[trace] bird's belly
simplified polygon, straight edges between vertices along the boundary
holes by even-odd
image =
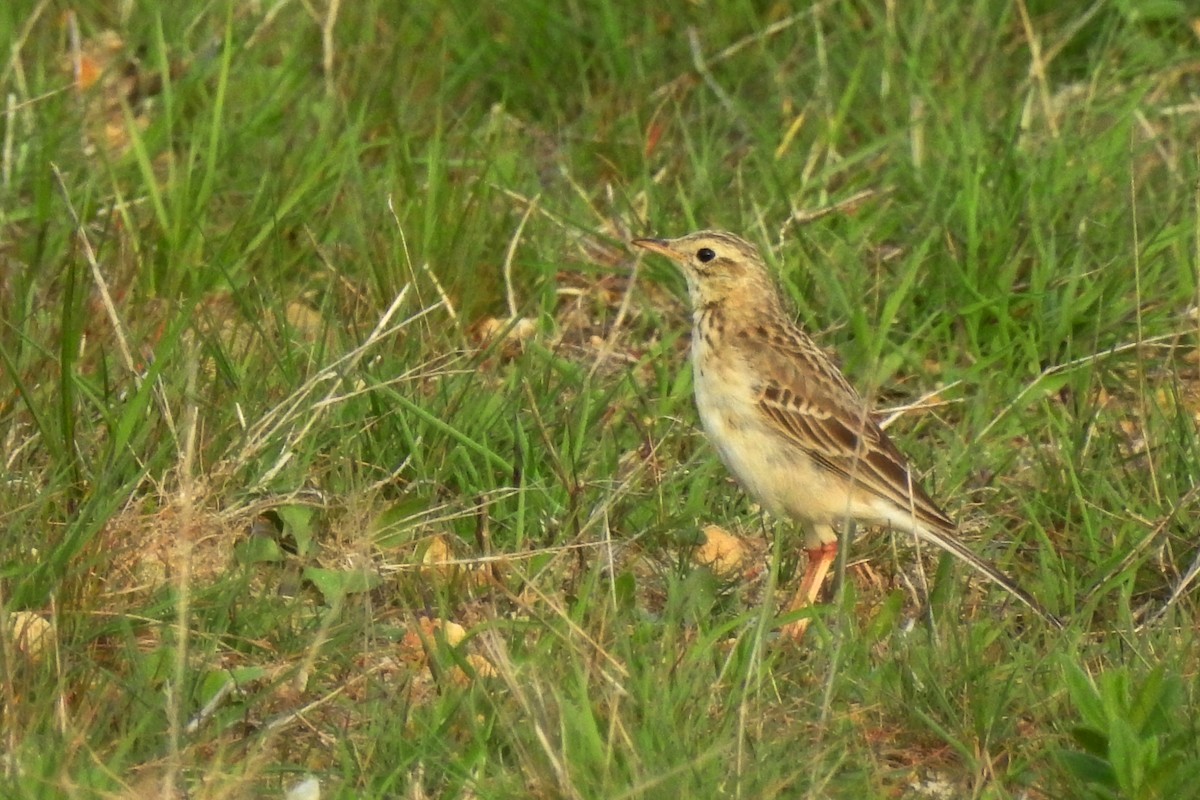
[[[774,515],[791,517],[799,521],[821,522],[844,515],[847,499],[843,493],[835,497],[837,486],[809,456],[754,418],[758,413],[751,396],[740,396],[730,385],[718,388],[698,378],[696,385],[696,401],[702,424],[709,439],[717,450],[722,461],[739,482],[760,504]]]
[[[742,486],[764,507],[775,515],[809,518],[813,503],[797,494],[801,487],[819,486],[826,482],[814,463],[795,447],[789,446],[755,418],[758,412],[749,390],[749,381],[728,380],[722,385],[714,385],[713,375],[696,372],[696,405],[704,431],[727,467]],[[738,391],[739,382],[745,387],[745,391]]]

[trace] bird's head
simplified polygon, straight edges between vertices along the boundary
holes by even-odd
[[[764,297],[775,298],[776,294],[773,283],[762,257],[753,245],[730,233],[706,230],[671,239],[642,238],[633,240],[632,245],[666,256],[677,264],[686,278],[693,307],[698,309],[710,305],[731,301],[740,302]]]

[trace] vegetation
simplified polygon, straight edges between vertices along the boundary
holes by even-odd
[[[385,3],[14,3],[2,6],[0,201],[0,632],[4,797],[275,797],[312,775],[325,797],[486,798],[827,797],[1189,797],[1197,781],[1196,510],[1200,400],[1197,285],[1200,19],[1173,0],[1049,3],[698,2],[658,8],[627,0]],[[698,432],[685,353],[689,326],[681,277],[626,247],[631,235],[677,235],[704,226],[728,229],[762,245],[806,323],[880,409],[901,409],[889,428],[970,541],[1069,623],[1059,633],[907,536],[859,531],[837,593],[798,648],[776,640],[777,610],[801,559],[795,530],[759,515]]]

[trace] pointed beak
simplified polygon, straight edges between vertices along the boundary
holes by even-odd
[[[649,238],[639,238],[631,241],[632,245],[667,257],[674,261],[678,262],[682,261],[681,255],[671,247],[670,240]]]

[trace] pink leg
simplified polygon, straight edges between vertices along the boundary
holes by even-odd
[[[798,591],[786,610],[791,612],[814,604],[830,568],[836,559],[838,551],[838,544],[835,539],[816,548],[806,550],[808,561]],[[781,631],[783,637],[798,641],[802,638],[808,627],[810,619],[804,618],[784,625]]]

